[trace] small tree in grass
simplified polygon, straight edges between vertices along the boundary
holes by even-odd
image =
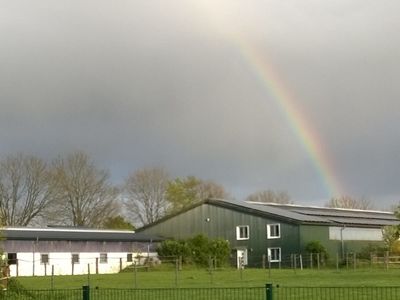
[[[209,244],[209,248],[210,252],[212,255],[216,260],[216,264],[219,268],[220,267],[226,264],[230,255],[231,251],[230,246],[228,241],[220,238],[212,240],[211,240]]]
[[[399,230],[398,226],[392,225],[394,226],[386,226],[382,228],[382,234],[383,240],[387,249],[389,252],[393,252],[394,248],[395,245],[399,238]]]

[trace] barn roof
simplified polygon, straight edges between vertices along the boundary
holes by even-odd
[[[331,223],[344,225],[365,226],[377,227],[389,225],[395,225],[399,224],[399,219],[395,216],[393,212],[389,212],[369,210],[334,208],[319,207],[313,206],[305,206],[289,204],[261,203],[256,202],[251,203],[257,206],[264,207],[264,209],[276,208],[304,216],[307,218],[312,218],[316,217],[322,219],[326,222]]]
[[[344,209],[329,208],[308,206],[294,205],[287,205],[271,203],[249,202],[232,200],[216,199],[207,199],[188,207],[181,211],[163,218],[153,223],[138,229],[140,231],[167,220],[203,204],[208,204],[259,216],[272,218],[289,222],[301,224],[312,224],[336,226],[350,226],[379,228],[380,227],[390,225],[396,225],[400,223],[393,212],[387,212],[366,210]]]
[[[103,241],[126,242],[155,242],[163,240],[160,237],[142,234],[143,233],[136,233],[133,231],[109,230],[79,228],[51,227],[42,228],[22,227],[6,227],[2,229],[2,236],[8,240],[51,240],[78,241]]]

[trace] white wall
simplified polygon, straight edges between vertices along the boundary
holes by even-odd
[[[72,266],[71,260],[72,256],[72,252],[42,253],[45,254],[49,254],[49,263],[45,265],[41,263],[41,253],[23,252],[17,253],[18,267],[18,276],[38,276],[51,275],[52,271],[52,266],[54,266],[54,275],[72,275],[72,271],[74,275],[84,274],[88,274],[88,267],[89,265],[91,275],[96,273],[96,257],[98,260],[98,274],[115,273],[120,272],[120,261],[122,261],[122,269],[135,262],[140,263],[136,257],[138,253],[131,253],[133,257],[133,262],[127,262],[127,252],[121,252],[107,253],[107,263],[100,263],[100,253],[79,253],[79,263]],[[10,276],[17,276],[17,265],[10,265]],[[147,254],[151,257],[157,256],[156,252]]]
[[[360,241],[383,241],[382,231],[381,229],[371,228],[364,228],[344,227],[329,227],[329,240]]]

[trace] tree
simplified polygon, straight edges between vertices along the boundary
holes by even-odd
[[[114,217],[109,217],[106,219],[105,220],[102,227],[106,229],[111,229],[130,230],[134,230],[135,228],[132,224],[125,220],[122,216],[119,215]]]
[[[264,191],[259,191],[254,193],[250,195],[246,198],[246,201],[256,202],[275,203],[284,204],[288,204],[292,203],[289,195],[287,192],[283,191],[263,190]]]
[[[171,205],[171,211],[174,212],[178,211],[190,205],[208,198],[218,198],[223,199],[229,197],[229,194],[225,191],[224,187],[212,181],[205,181],[197,178],[193,176],[189,176],[183,179],[177,178],[169,183],[166,192],[167,198]]]
[[[169,206],[166,197],[166,190],[169,179],[168,173],[163,168],[146,168],[137,171],[129,176],[125,181],[124,188],[124,205],[130,215],[135,223],[139,223],[141,225],[152,223],[164,216]]]
[[[355,198],[348,196],[340,196],[342,197],[331,198],[325,205],[326,207],[335,208],[357,209],[365,210],[372,209],[373,209],[373,205],[372,202],[364,198]]]
[[[58,202],[55,210],[57,221],[75,226],[101,227],[104,222],[107,218],[115,215],[118,209],[117,203],[118,189],[109,183],[109,175],[108,171],[97,168],[94,163],[86,153],[82,152],[76,152],[66,156],[65,158],[59,158],[53,162],[53,176],[54,184],[57,190]]]
[[[26,226],[39,217],[55,198],[54,190],[50,180],[50,174],[46,163],[37,157],[19,154],[14,156],[9,156],[0,162],[0,217],[5,225],[14,226],[12,225]]]
[[[398,225],[394,225],[390,226],[384,226],[382,229],[382,235],[384,243],[388,250],[388,251],[392,252],[393,248],[393,247],[398,240],[399,238],[399,230]]]

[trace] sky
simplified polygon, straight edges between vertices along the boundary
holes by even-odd
[[[370,199],[378,208],[400,202],[400,37],[399,0],[341,0],[331,1],[299,0],[117,0],[0,0],[0,157],[17,153],[33,154],[48,160],[76,150],[87,152],[100,167],[110,169],[113,182],[120,183],[135,170],[148,167],[164,167],[174,178],[190,175],[220,183],[238,200],[254,192],[267,189],[287,191],[295,203],[321,205],[331,197],[345,195]]]

